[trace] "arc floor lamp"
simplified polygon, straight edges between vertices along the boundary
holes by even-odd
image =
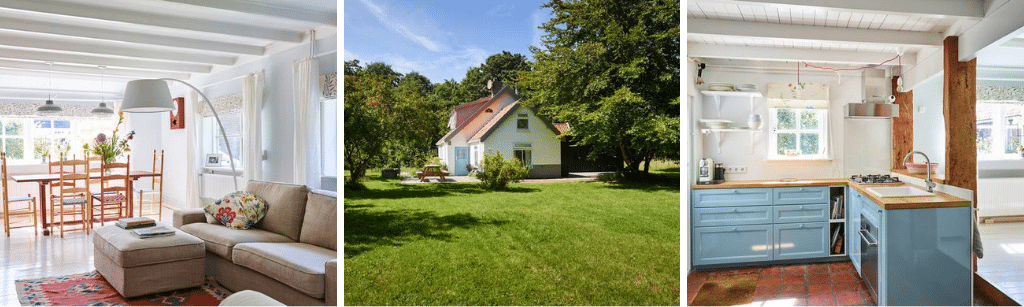
[[[175,109],[167,81],[173,81],[181,83],[193,89],[200,95],[212,112],[219,127],[226,147],[228,152],[230,165],[232,171],[234,188],[238,192],[237,175],[232,152],[230,146],[227,142],[227,137],[220,119],[209,99],[196,87],[184,81],[171,78],[163,78],[159,79],[148,79],[134,80],[127,83],[120,110],[129,113],[154,113],[172,111]]]

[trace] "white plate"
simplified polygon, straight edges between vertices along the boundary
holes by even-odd
[[[728,128],[732,125],[732,121],[728,120],[714,119],[703,119],[699,121],[707,128],[716,129],[723,129]]]

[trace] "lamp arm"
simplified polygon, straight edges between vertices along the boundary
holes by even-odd
[[[236,191],[238,191],[237,179],[238,175],[236,170],[230,145],[228,142],[224,127],[215,109],[210,101],[201,90],[186,82],[181,80],[170,78],[161,78],[161,80],[175,81],[184,84],[197,92],[206,102],[214,116],[217,123],[220,128],[221,133],[229,155],[229,162],[231,167],[233,178],[233,184]]]

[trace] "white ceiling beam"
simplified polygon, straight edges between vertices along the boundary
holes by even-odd
[[[101,77],[97,74],[66,73],[57,71],[48,72],[50,71],[31,69],[7,68],[0,66],[0,83],[9,78],[25,78],[30,77],[46,79],[51,78],[55,82],[60,82],[63,80],[87,81],[99,83]],[[138,79],[138,77],[128,76],[122,76],[104,75],[104,81],[110,84],[123,83],[133,80]]]
[[[924,46],[938,47],[942,46],[942,37],[940,33],[845,28],[782,24],[687,18],[687,33],[749,38],[803,40],[801,41],[825,41],[849,43],[863,43],[883,45]]]
[[[250,25],[245,25],[214,21],[176,17],[145,12],[93,6],[76,3],[48,1],[0,1],[0,8],[77,17],[160,27],[222,34],[227,35],[297,43],[302,41],[304,33],[266,28]]]
[[[1001,44],[1000,47],[1013,48],[1024,48],[1024,39],[1020,38],[1012,38]]]
[[[726,45],[710,45],[689,43],[687,47],[687,56],[693,57],[757,60],[796,61],[834,63],[877,64],[895,57],[894,53],[855,51],[827,50],[769,47],[761,47]],[[896,65],[894,61],[889,65]]]
[[[958,0],[954,1],[944,0],[815,0],[719,0],[718,2],[736,3],[750,5],[757,5],[769,7],[792,6],[810,8],[825,8],[885,14],[890,13],[945,18],[951,17],[956,18],[980,18],[985,17],[983,1],[975,0]]]
[[[1020,12],[1024,12],[1024,1],[1017,0],[1009,1],[993,11],[985,18],[980,21],[972,27],[968,29],[958,37],[958,61],[969,61],[977,56],[977,52],[991,45],[1000,45],[1014,38],[1024,31],[1024,18],[1020,18]]]
[[[64,93],[86,95],[92,95],[110,97],[119,97],[123,95],[123,92],[111,92],[107,91],[85,90],[59,89],[30,88],[18,87],[0,87],[0,93],[10,96],[10,95],[25,92],[61,93]]]
[[[50,61],[60,63],[70,63],[90,65],[104,65],[112,68],[118,67],[181,72],[208,73],[212,71],[212,66],[208,65],[188,63],[167,62],[108,57],[72,54],[44,51],[26,50],[3,47],[0,47],[0,58],[43,61]]]
[[[0,33],[0,45],[29,48],[88,53],[163,60],[185,62],[195,62],[208,64],[231,65],[235,63],[235,57],[206,55],[183,52],[167,51],[119,46],[111,44],[96,44],[80,42],[72,42],[61,40],[36,38],[32,37],[9,35],[5,33]]]
[[[213,8],[250,14],[278,18],[296,21],[310,22],[324,25],[337,26],[337,18],[336,13],[326,13],[314,12],[276,5],[261,4],[231,0],[218,0],[214,1],[206,0],[163,0],[165,1],[209,8]]]
[[[165,78],[188,79],[191,75],[186,73],[163,72],[123,69],[117,68],[108,68],[101,71],[96,67],[65,65],[56,64],[50,65],[43,63],[17,61],[0,59],[0,67],[18,69],[23,69],[45,71],[84,74],[95,76],[103,75],[142,78]]]
[[[1009,68],[1005,67],[992,67],[978,66],[976,73],[976,80],[1003,81],[1024,81],[1024,68],[1016,67]]]
[[[205,40],[139,33],[84,26],[71,26],[64,24],[37,21],[18,18],[0,18],[0,29],[4,29],[78,37],[153,45],[168,47],[204,50],[251,55],[264,55],[265,47]]]

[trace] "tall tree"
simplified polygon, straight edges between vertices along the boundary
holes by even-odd
[[[500,80],[506,85],[513,86],[516,84],[519,72],[527,72],[532,70],[532,67],[525,56],[517,53],[513,54],[507,51],[502,51],[502,53],[491,55],[481,67],[483,74],[493,80]]]
[[[540,27],[547,32],[543,38],[543,49],[531,47],[535,60],[532,71],[521,74],[518,84],[525,89],[526,103],[538,107],[542,113],[572,125],[569,135],[576,136],[581,145],[593,144],[597,150],[617,156],[623,163],[622,173],[639,173],[641,163],[648,169],[650,160],[657,156],[678,159],[679,97],[680,5],[678,1],[662,0],[629,1],[625,0],[600,0],[578,1],[551,0],[542,6],[553,10],[554,17]]]
[[[389,76],[390,82],[392,86],[397,86],[400,80],[403,76],[402,74],[397,72],[392,69],[391,65],[387,64],[383,62],[372,62],[363,69],[361,73],[376,76]]]

